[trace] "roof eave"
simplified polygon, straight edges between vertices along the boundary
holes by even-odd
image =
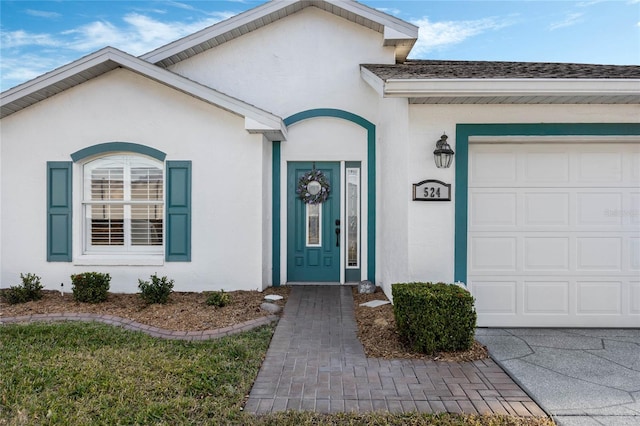
[[[259,120],[247,116],[245,119],[245,130],[251,134],[262,134],[268,141],[283,141],[287,140],[287,129],[283,121],[278,117],[273,116],[270,120],[269,117],[263,117]]]
[[[230,33],[234,30],[248,24],[272,13],[280,9],[283,5],[279,2],[269,2],[244,12],[212,25],[199,31],[160,47],[140,56],[140,59],[159,65],[168,58],[175,57],[188,50],[194,47],[205,43],[213,39],[226,33]]]
[[[396,63],[402,63],[406,61],[409,54],[417,40],[418,34],[418,28],[415,26],[415,33],[402,33],[390,27],[385,26],[384,31],[384,37],[383,46],[393,46],[395,49],[395,57]]]
[[[385,84],[384,80],[364,66],[360,66],[361,78],[373,88],[377,92],[380,97],[385,97]]]
[[[111,47],[107,47],[67,65],[61,67],[35,79],[8,90],[0,94],[0,118],[3,118],[49,97],[117,68],[124,68],[157,82],[232,113],[249,119],[254,123],[260,123],[259,127],[254,127],[245,129],[251,133],[262,133],[269,134],[269,138],[276,137],[284,140],[286,136],[285,126],[282,119],[268,112],[193,81],[144,61]],[[87,73],[87,77],[78,80],[77,76]]]
[[[107,47],[42,75],[38,77],[0,93],[0,105],[2,105],[3,112],[0,118],[5,116],[5,106],[27,96],[31,96],[40,91],[46,91],[46,98],[67,89],[58,90],[53,86],[58,83],[68,80],[84,72],[101,67],[102,69],[96,71],[100,73],[112,70],[121,66],[118,62],[111,60],[116,49]],[[76,80],[79,85],[83,80]],[[74,87],[71,82],[68,87]]]
[[[362,77],[384,97],[395,98],[486,98],[499,97],[520,98],[524,100],[528,97],[572,97],[578,99],[582,97],[586,98],[601,97],[637,97],[640,102],[640,79],[544,79],[531,78],[521,79],[392,79],[382,80],[366,69],[362,67]]]
[[[391,46],[395,47],[395,55],[397,64],[405,61],[413,47],[417,41],[419,34],[419,28],[415,25],[355,1],[347,0],[324,0],[343,9],[372,21],[376,22],[383,26],[383,46]]]

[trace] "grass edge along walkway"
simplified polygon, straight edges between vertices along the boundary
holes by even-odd
[[[55,324],[35,322],[30,324],[6,324],[0,327],[0,365],[3,371],[0,375],[0,425],[61,424],[202,424],[255,425],[418,425],[538,426],[554,424],[548,419],[499,416],[471,416],[442,413],[438,414],[348,413],[321,414],[310,412],[285,412],[255,417],[242,411],[242,404],[255,378],[272,336],[273,325],[213,340],[199,341],[163,340],[138,332],[132,332],[105,324],[81,322],[62,322]]]

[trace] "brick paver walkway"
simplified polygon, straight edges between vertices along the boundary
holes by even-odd
[[[419,360],[388,360],[367,358],[357,337],[351,288],[342,286],[299,286],[293,288],[277,327],[265,359],[245,407],[245,411],[259,414],[290,409],[327,412],[387,410],[393,412],[442,412],[480,414],[506,414],[520,416],[546,416],[539,406],[498,366],[490,359],[472,362],[454,363]]]
[[[250,330],[276,321],[278,317],[274,315],[265,316],[228,327],[218,329],[199,331],[177,331],[159,328],[139,323],[132,320],[115,316],[86,313],[52,313],[48,314],[37,314],[14,317],[0,318],[0,325],[9,324],[35,322],[69,321],[98,322],[123,327],[124,329],[143,332],[154,337],[168,339],[193,341],[214,339]]]

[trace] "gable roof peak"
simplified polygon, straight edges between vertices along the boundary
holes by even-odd
[[[316,7],[343,18],[383,34],[384,40],[383,46],[396,46],[396,62],[404,62],[418,37],[418,27],[400,19],[360,3],[354,0],[271,0],[257,7],[244,12],[142,55],[141,59],[148,61],[162,67],[167,67],[231,40],[298,12],[308,7]]]

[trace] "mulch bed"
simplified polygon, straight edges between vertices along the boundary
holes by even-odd
[[[468,351],[440,353],[429,355],[413,351],[405,345],[396,331],[395,319],[392,305],[388,304],[373,308],[360,306],[360,304],[375,300],[389,300],[379,286],[373,294],[360,294],[356,285],[353,290],[357,324],[359,331],[359,337],[365,349],[367,356],[373,358],[393,359],[400,358],[429,359],[442,361],[457,362],[471,361],[488,358],[487,348],[476,341]]]
[[[221,308],[206,305],[207,293],[179,292],[172,293],[167,304],[145,304],[138,294],[128,294],[110,293],[106,302],[95,304],[76,302],[70,293],[65,293],[63,297],[58,291],[43,291],[44,296],[41,300],[13,305],[0,302],[0,318],[27,315],[68,312],[106,314],[127,318],[143,324],[175,331],[200,331],[226,327],[268,315],[259,305],[264,302],[264,295],[275,294],[285,297],[282,301],[273,302],[283,307],[291,290],[290,286],[268,287],[264,292],[250,291],[233,291],[228,293],[231,297],[231,304]],[[374,308],[359,306],[363,303],[373,300],[389,300],[378,286],[374,294],[359,294],[356,286],[353,290],[356,320],[359,330],[358,335],[368,357],[389,359],[400,358],[412,358],[459,362],[488,358],[487,349],[476,341],[469,351],[427,355],[415,352],[405,346],[396,332],[392,305],[388,304]]]
[[[198,331],[223,328],[270,314],[259,307],[264,301],[264,296],[270,294],[282,295],[284,299],[273,303],[284,306],[291,287],[282,287],[270,287],[261,293],[256,291],[238,291],[228,292],[231,298],[231,304],[220,308],[206,304],[207,293],[181,292],[173,292],[166,304],[154,304],[148,305],[141,299],[139,294],[131,294],[109,293],[107,301],[95,304],[76,302],[70,292],[63,295],[56,291],[45,291],[42,299],[21,304],[11,305],[0,302],[0,318],[4,317],[65,312],[107,314],[130,319],[143,324],[175,331]]]

